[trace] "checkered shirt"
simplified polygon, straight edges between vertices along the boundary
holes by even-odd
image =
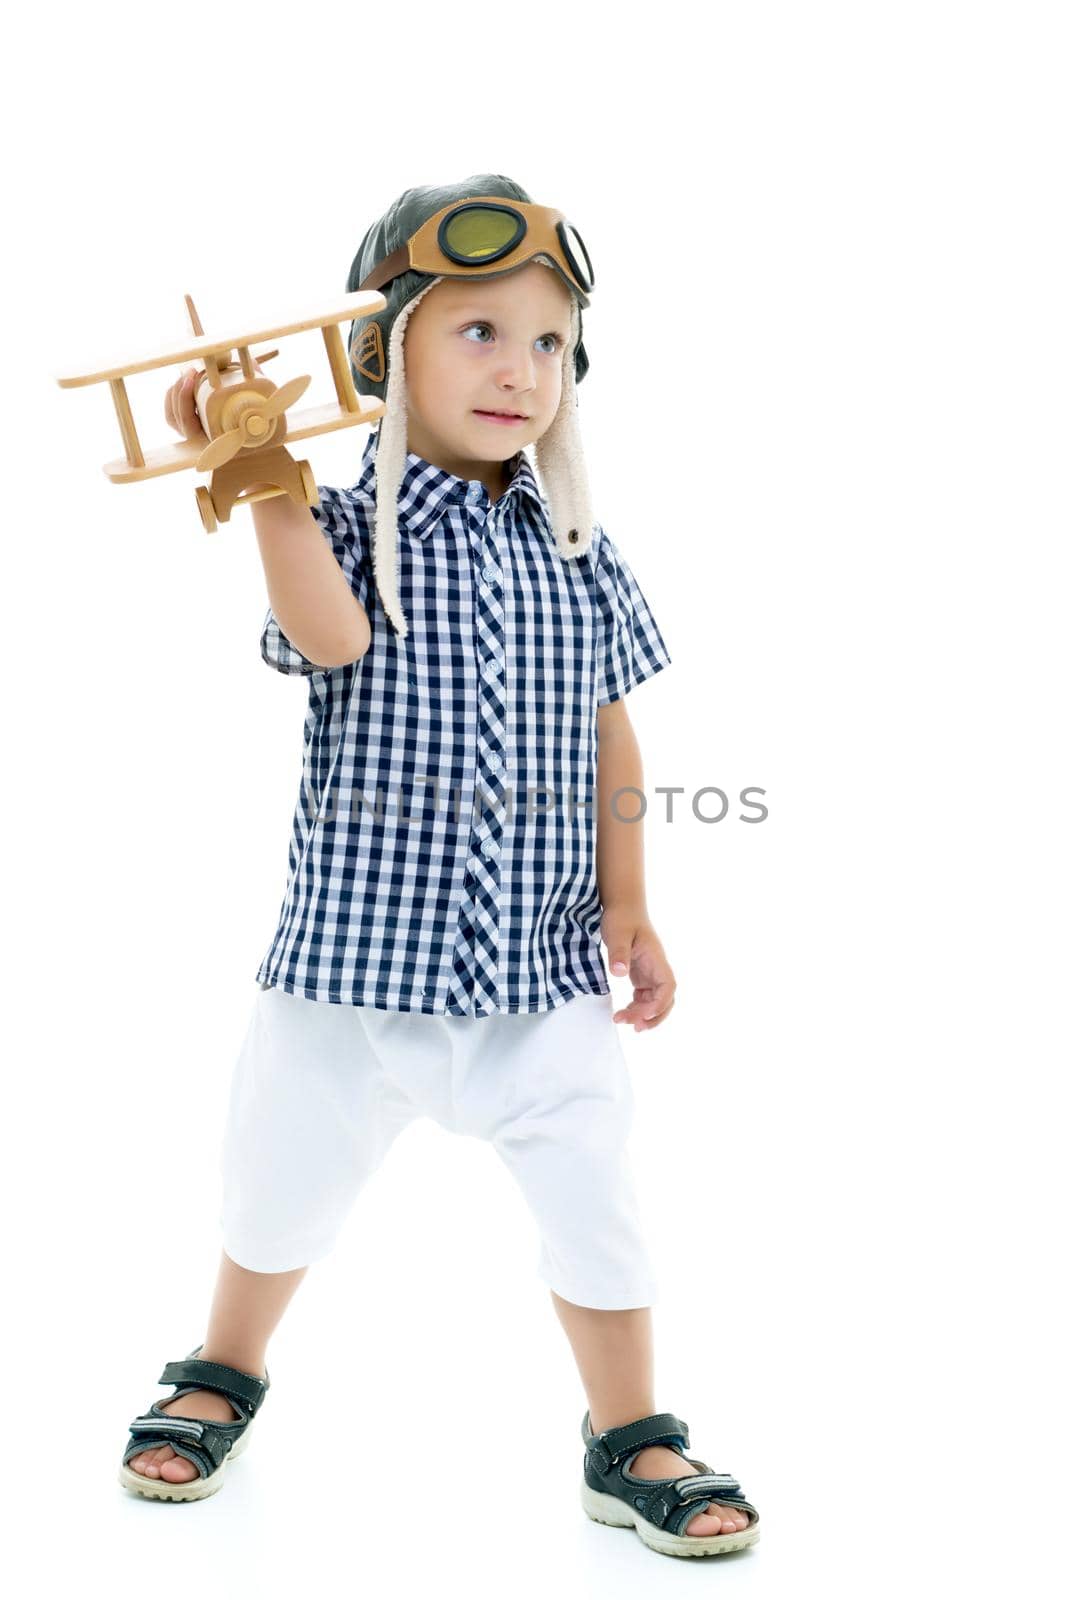
[[[371,560],[377,432],[369,434],[360,479],[351,489],[320,486],[314,516],[371,623],[372,643],[359,662],[321,669],[292,645],[269,610],[261,635],[262,659],[279,672],[308,677],[302,772],[289,849],[288,880],[276,931],[256,980],[314,1000],[403,1011],[472,1016],[546,1011],[580,994],[610,992],[599,937],[602,909],[596,879],[597,708],[624,695],[672,661],[652,613],[626,562],[599,525],[585,555],[562,559],[529,457],[520,450],[505,494],[493,504],[482,482],[464,480],[409,451],[398,501],[399,596],[410,631],[398,638],[377,597]]]

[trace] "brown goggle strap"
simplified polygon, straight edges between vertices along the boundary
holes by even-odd
[[[360,290],[369,290],[381,288],[397,276],[410,268],[409,244],[405,243],[386,256],[364,279],[358,286]],[[565,264],[558,248],[542,251],[553,256],[566,273],[568,280],[572,280],[573,275],[569,266]],[[449,262],[446,275],[461,275],[463,270],[462,263]],[[471,263],[471,267],[476,267],[477,263]],[[501,258],[502,263],[507,258]]]
[[[359,290],[377,289],[408,269],[411,264],[407,242],[389,254],[371,271],[359,286]]]

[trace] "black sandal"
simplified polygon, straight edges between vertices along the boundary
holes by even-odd
[[[217,1362],[195,1360],[200,1344],[184,1360],[167,1362],[158,1383],[179,1385],[168,1401],[155,1402],[129,1425],[132,1437],[123,1454],[119,1482],[141,1496],[160,1500],[187,1501],[203,1499],[222,1488],[226,1465],[247,1447],[253,1417],[262,1404],[270,1384],[268,1370],[263,1378]],[[133,1456],[164,1444],[196,1465],[199,1477],[174,1484],[161,1478],[150,1478],[126,1465]],[[227,1423],[168,1415],[161,1406],[194,1389],[223,1394],[239,1415]]]
[[[705,1462],[683,1455],[690,1443],[687,1424],[672,1413],[658,1413],[593,1436],[588,1409],[582,1420],[582,1434],[586,1449],[582,1487],[582,1506],[592,1519],[610,1526],[634,1527],[645,1544],[659,1553],[682,1556],[701,1556],[736,1551],[759,1542],[758,1511],[744,1498],[737,1480],[727,1473],[714,1473]],[[656,1479],[637,1478],[628,1470],[631,1458],[652,1443],[676,1447],[685,1460],[698,1469],[696,1474]],[[691,1536],[684,1532],[692,1517],[710,1508],[713,1502],[739,1508],[748,1515],[748,1526],[731,1534]]]

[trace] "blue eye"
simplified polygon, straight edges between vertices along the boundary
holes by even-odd
[[[565,342],[563,335],[553,332],[540,336],[541,341],[549,339],[554,341],[554,348],[550,351],[542,352],[546,354],[558,354]],[[462,331],[465,336],[479,329],[484,329],[492,336],[492,325],[486,322],[480,322],[472,325]],[[477,339],[473,342],[488,342]]]

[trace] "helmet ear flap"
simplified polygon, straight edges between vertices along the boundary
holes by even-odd
[[[398,502],[407,456],[407,390],[404,341],[408,319],[425,296],[442,278],[428,278],[416,295],[402,306],[393,319],[389,335],[388,375],[385,396],[386,409],[378,424],[375,452],[375,512],[372,542],[372,564],[376,588],[382,607],[400,639],[407,636],[408,624],[399,598]]]
[[[546,501],[558,552],[562,559],[572,559],[585,554],[592,544],[595,527],[582,443],[578,423],[576,394],[577,370],[576,356],[580,348],[580,307],[572,300],[571,330],[565,359],[561,397],[555,418],[544,433],[531,448]]]
[[[392,329],[398,316],[405,306],[430,283],[437,280],[425,274],[409,271],[395,279],[384,289],[388,305],[368,317],[354,320],[350,328],[348,352],[353,381],[357,392],[384,401],[389,375],[389,349]]]
[[[381,326],[377,321],[371,321],[363,324],[357,334],[353,323],[353,335],[349,350],[351,366],[354,374],[372,383],[381,383],[385,381],[385,354]]]

